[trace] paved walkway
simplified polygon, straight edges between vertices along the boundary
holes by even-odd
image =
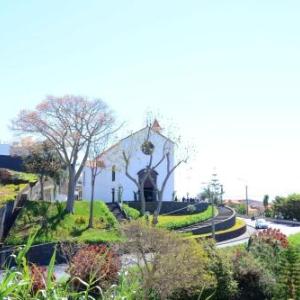
[[[211,227],[211,225],[212,219],[207,219],[209,220],[199,222],[195,224],[191,225],[181,228],[177,229],[176,231],[183,233],[186,232],[191,232],[198,229],[205,227]],[[230,209],[226,207],[220,206],[222,207],[218,207],[218,215],[214,218],[215,222],[215,225],[223,222],[231,216],[233,215],[233,211]]]

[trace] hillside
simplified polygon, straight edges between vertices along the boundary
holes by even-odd
[[[120,239],[118,228],[118,223],[114,216],[109,210],[104,202],[99,201],[95,201],[94,210],[94,229],[87,229],[89,214],[89,202],[85,201],[81,201],[75,202],[75,207],[74,214],[66,214],[64,210],[65,208],[65,203],[53,203],[42,201],[28,201],[25,205],[12,228],[5,242],[8,245],[16,245],[25,243],[30,235],[37,231],[37,235],[35,240],[35,244],[41,243],[63,241],[71,240],[81,242],[97,242],[116,241]]]

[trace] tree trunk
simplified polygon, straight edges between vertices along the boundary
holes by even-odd
[[[146,206],[144,192],[144,184],[140,184],[139,190],[140,188],[140,194],[141,208],[141,212],[142,216],[144,216],[146,211]]]
[[[76,185],[75,174],[75,169],[74,167],[70,167],[69,170],[69,175],[68,190],[67,203],[66,208],[66,212],[69,213],[73,213],[74,211],[75,192]]]
[[[90,210],[89,223],[88,228],[93,228],[93,224],[94,210],[94,194],[95,182],[95,178],[92,178],[91,196],[90,203]]]
[[[53,194],[53,200],[56,201],[57,191],[57,183],[54,179],[53,181],[54,185]]]
[[[155,226],[158,224],[158,217],[160,213],[162,205],[162,201],[163,191],[158,191],[158,203],[157,207],[154,212],[152,221],[152,225]]]
[[[44,176],[40,176],[40,200],[44,200]]]

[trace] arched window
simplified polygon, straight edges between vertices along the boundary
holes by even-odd
[[[116,169],[115,165],[113,166],[112,167],[112,181],[114,182],[116,178]]]

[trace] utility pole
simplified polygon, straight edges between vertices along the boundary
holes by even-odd
[[[214,209],[214,191],[211,189],[213,189],[213,185],[209,185],[208,190],[209,188],[209,193],[211,200],[210,198],[211,202],[212,216],[211,226],[212,224],[212,238],[215,239],[215,223],[214,216],[215,218]]]
[[[245,198],[246,202],[246,214],[248,217],[249,213],[249,207],[248,192],[248,185],[246,185],[245,188],[245,192],[246,200]]]
[[[223,184],[221,184],[220,187],[221,188],[220,195],[220,202],[222,206],[223,204],[223,196],[224,192],[223,188]]]

